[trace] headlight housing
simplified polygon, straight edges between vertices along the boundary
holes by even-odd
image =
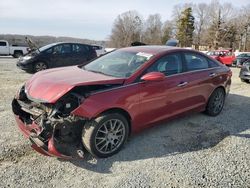
[[[29,60],[32,59],[32,56],[25,56],[20,58],[20,62],[24,62]]]

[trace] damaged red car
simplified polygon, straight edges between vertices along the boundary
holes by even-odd
[[[216,116],[222,111],[225,99],[230,87],[232,73],[230,69],[208,56],[193,50],[162,46],[140,46],[120,49],[100,57],[86,65],[52,69],[39,72],[32,76],[21,88],[16,95],[12,103],[12,107],[16,121],[21,131],[31,142],[34,149],[42,154],[62,158],[82,158],[87,151],[97,157],[108,157],[118,152],[123,146],[130,134],[140,131],[157,123],[180,115],[189,112],[205,112],[209,115]]]

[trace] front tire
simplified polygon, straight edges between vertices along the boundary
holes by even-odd
[[[36,62],[33,67],[33,71],[36,72],[37,72],[48,69],[48,67],[46,63],[44,62]]]
[[[219,88],[215,89],[215,90],[210,97],[208,102],[207,105],[205,113],[208,115],[213,116],[217,116],[222,110],[224,105],[225,99],[225,90],[224,92],[223,88]]]
[[[86,123],[83,129],[82,136],[82,140],[85,147],[91,154],[97,157],[101,158],[105,158],[113,155],[120,151],[127,139],[129,134],[129,127],[127,119],[122,115],[118,113],[112,113],[108,114],[105,114],[101,116],[97,117],[97,118]]]

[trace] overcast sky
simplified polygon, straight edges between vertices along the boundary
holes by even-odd
[[[172,11],[174,5],[182,3],[190,3],[209,2],[209,0],[150,0],[38,0],[1,0],[0,5],[0,34],[21,34],[42,35],[65,36],[84,38],[99,40],[103,40],[107,39],[111,32],[112,26],[115,19],[118,15],[129,10],[136,10],[146,19],[149,14],[159,13],[161,16],[163,21],[171,19]],[[249,3],[249,0],[239,0],[235,1],[231,0],[222,0],[222,2],[237,2],[236,6],[240,7]]]

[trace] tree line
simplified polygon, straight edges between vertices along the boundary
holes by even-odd
[[[69,37],[63,37],[45,36],[39,36],[27,35],[9,34],[0,34],[0,39],[2,40],[6,40],[12,45],[27,46],[27,44],[25,40],[25,37],[27,37],[31,39],[38,47],[45,46],[45,45],[57,42],[77,42],[87,44],[93,44],[103,46],[105,46],[106,42],[107,41],[100,41],[85,39]]]
[[[109,40],[109,46],[119,48],[129,46],[132,42],[137,41],[149,44],[154,44],[156,45],[165,44],[168,39],[175,38],[179,41],[179,46],[184,47],[193,47],[200,50],[208,50],[222,48],[230,48],[234,50],[246,51],[250,51],[250,3],[240,8],[234,6],[230,3],[222,3],[218,0],[214,0],[209,3],[187,4],[179,4],[174,6],[172,13],[172,19],[163,21],[160,14],[149,15],[145,21],[138,11],[130,11],[122,13],[115,19]]]

